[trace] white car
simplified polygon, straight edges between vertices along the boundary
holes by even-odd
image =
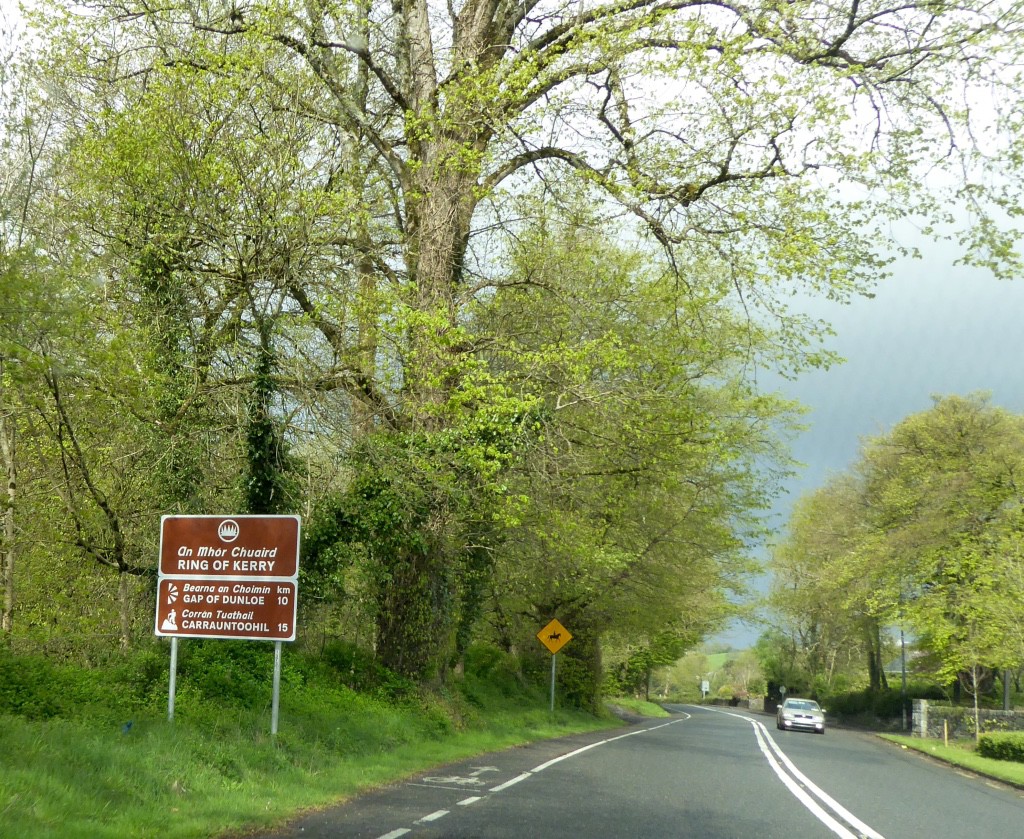
[[[793,697],[785,699],[783,703],[777,707],[777,729],[784,730],[802,729],[821,734],[825,734],[825,711],[813,700]]]

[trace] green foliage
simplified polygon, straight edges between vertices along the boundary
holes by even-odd
[[[771,601],[787,627],[792,659],[813,675],[835,669],[836,657],[856,646],[862,651],[870,684],[877,689],[883,686],[882,662],[893,651],[882,630],[884,624],[915,635],[915,648],[930,652],[935,677],[946,684],[967,673],[974,687],[983,673],[1024,660],[1021,603],[1024,598],[1024,565],[1021,560],[1021,513],[1014,477],[1024,465],[1024,418],[994,407],[984,395],[936,397],[931,409],[904,419],[886,434],[868,441],[858,464],[797,505],[787,538],[772,556],[776,578]]]
[[[121,667],[95,671],[90,679],[78,668],[53,666],[32,657],[15,657],[0,648],[0,783],[5,803],[1,819],[4,835],[59,839],[114,839],[130,835],[187,839],[270,829],[297,811],[313,809],[442,763],[542,738],[609,726],[611,721],[562,711],[552,718],[540,696],[505,698],[482,689],[470,714],[458,692],[391,704],[340,685],[334,670],[285,648],[279,735],[271,739],[268,704],[251,695],[234,701],[217,691],[208,699],[184,685],[173,724],[166,720],[166,694],[137,699],[159,657],[166,688],[167,645],[124,658]],[[229,645],[221,654],[186,640],[181,653],[193,645],[204,665],[229,668],[245,680],[247,672],[259,672],[270,645]],[[29,700],[16,709],[9,704],[27,689]],[[53,700],[47,709],[39,706],[44,695]]]
[[[482,693],[497,692],[502,698],[537,698],[538,685],[529,685],[524,677],[519,661],[512,655],[490,644],[477,643],[469,646],[464,657],[464,676],[462,689],[469,701],[475,705],[482,704]]]
[[[348,642],[335,641],[328,644],[321,654],[323,662],[334,671],[339,681],[357,692],[377,696],[386,701],[400,701],[416,695],[417,689],[414,683],[390,671],[384,666],[368,651]]]
[[[996,761],[979,755],[974,747],[974,743],[969,744],[952,741],[948,745],[928,739],[890,735],[882,735],[883,738],[897,743],[906,748],[918,751],[980,775],[1003,781],[1016,786],[1024,785],[1024,768],[1013,762]]]
[[[592,706],[600,676],[599,641],[609,633],[642,647],[663,630],[691,640],[716,629],[737,609],[760,519],[789,464],[781,444],[798,410],[758,388],[753,372],[768,367],[793,373],[834,360],[819,344],[827,326],[790,312],[785,300],[799,289],[841,300],[870,288],[888,261],[878,244],[892,218],[947,220],[946,204],[923,187],[922,170],[976,171],[965,108],[981,78],[999,86],[1018,57],[1000,33],[1018,24],[1014,6],[993,27],[989,5],[899,7],[861,15],[824,5],[762,4],[704,16],[686,4],[638,5],[585,0],[574,23],[498,3],[456,20],[454,7],[422,18],[375,1],[248,3],[243,13],[213,0],[164,6],[128,1],[34,12],[31,61],[5,63],[1,98],[30,97],[0,121],[16,177],[0,234],[41,259],[61,317],[26,319],[31,336],[4,332],[2,349],[19,344],[18,418],[33,434],[18,460],[25,481],[16,516],[33,529],[19,565],[16,632],[58,644],[54,622],[69,621],[128,645],[149,634],[152,606],[126,578],[151,576],[160,513],[303,510],[311,525],[303,618],[324,641],[370,631],[381,663],[417,683],[444,682],[483,626],[509,648],[532,635],[532,621],[571,608],[586,624],[592,647],[573,664],[568,695]],[[856,650],[879,682],[880,620],[891,619],[891,578],[846,621],[829,587],[799,629],[808,678],[851,669],[837,651]],[[1016,186],[994,193],[972,183],[972,256],[1007,274],[1019,264],[1012,237],[993,228],[992,217],[1018,218]],[[235,662],[214,661],[195,689],[228,697]],[[1017,115],[1011,103],[996,120],[1009,139],[1002,164],[1019,168]],[[916,505],[913,479],[884,491],[891,521]],[[45,297],[33,282],[3,281],[32,310]],[[918,623],[940,643],[938,612],[921,610]],[[974,631],[970,643],[996,658],[1010,655]],[[332,32],[357,32],[358,47],[323,37]],[[100,572],[81,584],[83,562]]]
[[[978,742],[977,751],[981,756],[994,759],[1024,763],[1024,732],[993,732],[980,735]]]
[[[167,659],[155,650],[145,650],[102,669],[68,665],[56,665],[45,657],[36,655],[16,655],[0,645],[0,714],[14,715],[33,720],[60,718],[79,720],[90,719],[110,725],[130,719],[140,708],[151,707],[155,698],[166,698],[168,674]]]
[[[935,685],[910,683],[905,698],[899,689],[878,690],[866,689],[817,694],[818,702],[828,709],[829,714],[853,722],[860,718],[870,722],[874,720],[893,720],[901,718],[903,707],[910,713],[910,704],[913,699],[924,699],[945,701],[949,698]]]
[[[263,324],[260,331],[260,340],[249,406],[246,433],[246,455],[248,467],[245,490],[247,513],[268,514],[290,512],[294,509],[296,484],[289,472],[295,465],[286,442],[281,422],[275,417],[273,401],[276,394],[276,387],[273,376],[276,359],[271,343],[270,326]]]
[[[680,658],[688,642],[686,638],[667,632],[656,635],[646,646],[630,649],[626,658],[611,668],[607,668],[604,677],[604,694],[615,696],[637,695],[645,693],[655,668],[671,664]]]
[[[183,690],[192,692],[204,701],[243,705],[255,708],[266,706],[271,697],[271,680],[273,672],[273,646],[264,642],[189,639],[179,645],[178,670],[179,683]],[[291,669],[282,668],[282,681],[286,682],[296,675]]]

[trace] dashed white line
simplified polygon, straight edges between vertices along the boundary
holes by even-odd
[[[602,745],[632,736],[649,732],[690,718],[690,714],[684,714],[682,718],[603,740],[580,748],[548,761],[497,786],[490,788],[489,793],[501,792],[525,780],[557,763]],[[438,820],[448,814],[449,810],[439,810],[417,820],[414,824],[423,824]],[[396,839],[409,833],[410,829],[400,828],[378,837],[378,839]],[[472,796],[459,801],[457,805],[466,806],[481,800],[482,796]],[[472,775],[479,775],[486,771],[494,771],[494,767],[483,767]],[[441,782],[453,780],[446,777],[436,779]],[[435,784],[412,784],[426,786],[439,786]]]
[[[447,815],[451,811],[442,809],[427,815],[421,818],[416,821],[417,824],[433,822]]]

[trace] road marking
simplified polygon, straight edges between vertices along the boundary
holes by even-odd
[[[443,809],[427,815],[417,820],[415,824],[428,823],[440,819],[447,815],[451,811]]]
[[[418,786],[431,789],[441,789],[458,791],[463,792],[467,790],[464,786],[449,786],[437,783],[429,783],[407,782],[406,786]]]
[[[585,752],[596,747],[639,734],[647,733],[691,718],[691,714],[683,713],[682,718],[606,739],[580,748],[555,758],[490,789],[490,793],[501,792],[557,763]],[[421,779],[424,783],[410,783],[409,785],[424,786],[436,788],[462,789],[466,786],[479,786],[485,783],[477,777],[487,772],[500,771],[495,767],[472,767],[475,771],[471,772],[470,777],[452,776],[429,776]],[[417,820],[414,824],[424,824],[440,819],[451,811],[439,810]],[[401,828],[377,838],[380,839],[396,839],[410,832],[409,829]],[[473,796],[457,802],[464,806],[480,801],[482,796]],[[444,784],[456,784],[458,787],[445,787]]]
[[[707,710],[723,714],[747,721],[753,726],[761,750],[773,770],[801,803],[832,830],[844,839],[885,839],[882,835],[854,815],[817,786],[798,769],[774,740],[763,723],[746,715],[707,708]],[[854,834],[825,811],[807,793],[812,794],[841,819],[857,830],[859,834]],[[784,771],[780,763],[784,765],[789,774]]]
[[[684,714],[683,719],[676,719],[669,722],[610,738],[585,746],[548,761],[530,770],[530,773],[538,773],[551,766],[562,761],[576,756],[591,749],[628,737],[650,732],[664,727],[678,723],[690,718],[690,714]]]
[[[490,792],[500,792],[528,778],[532,775],[528,772],[520,775],[495,787],[491,788]]]
[[[435,784],[463,786],[485,786],[487,782],[475,777],[451,776],[425,776],[420,781],[425,784]]]

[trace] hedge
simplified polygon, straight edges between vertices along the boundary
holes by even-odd
[[[1001,760],[1019,762],[1024,763],[1024,732],[996,732],[981,735],[978,745],[978,753],[985,757]]]

